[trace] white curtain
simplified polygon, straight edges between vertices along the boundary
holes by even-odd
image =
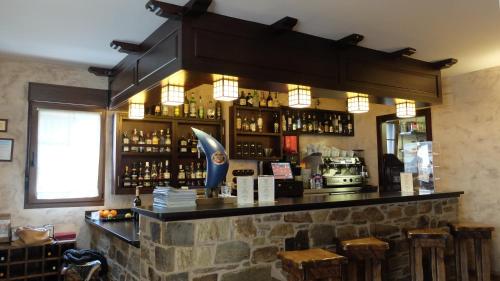
[[[36,193],[37,199],[89,198],[98,196],[98,181],[100,146],[101,115],[97,112],[90,112],[44,109],[40,109],[38,113],[38,144]]]

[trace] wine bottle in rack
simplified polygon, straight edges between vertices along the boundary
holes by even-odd
[[[130,150],[130,140],[128,136],[127,132],[125,132],[123,133],[122,144],[122,148],[123,152],[129,152]]]
[[[127,164],[125,167],[125,171],[123,177],[123,186],[126,188],[131,187],[132,185],[131,177],[129,172],[129,168]]]

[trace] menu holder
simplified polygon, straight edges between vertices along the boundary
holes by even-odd
[[[253,205],[254,203],[254,184],[253,177],[251,176],[240,176],[238,177],[237,178],[237,204],[240,205]]]
[[[264,175],[262,176],[258,176],[258,202],[261,203],[265,203],[274,202],[275,200],[275,185],[274,176],[266,175],[268,176]]]
[[[401,188],[401,192],[404,193],[409,193],[413,194],[414,193],[413,180],[413,174],[408,172],[401,172],[400,174]]]

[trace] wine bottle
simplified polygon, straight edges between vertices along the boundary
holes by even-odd
[[[265,95],[262,93],[260,93],[260,97],[259,106],[262,107],[266,107],[267,105],[267,100],[265,99]]]
[[[240,114],[239,110],[238,112],[237,110],[236,123],[236,129],[238,130],[242,130],[242,120]]]
[[[212,100],[210,100],[207,108],[207,118],[211,120],[215,119],[216,117],[216,110],[215,108]]]
[[[279,121],[278,114],[276,113],[274,113],[274,118],[273,116],[274,122],[274,133],[279,133]]]
[[[140,196],[140,188],[138,187],[136,187],[135,193],[135,197],[133,201],[133,205],[134,207],[138,207],[142,205],[142,202]]]
[[[263,130],[263,120],[262,115],[259,111],[259,114],[257,120],[257,127],[259,132],[262,132]]]
[[[143,131],[141,131],[143,130],[139,131],[139,138],[138,142],[139,148],[138,147],[139,152],[143,153],[144,151],[145,153],[145,140]]]
[[[190,106],[187,95],[186,93],[185,96],[183,106],[183,115],[184,117],[188,117],[189,115]]]
[[[196,105],[196,101],[193,93],[191,93],[191,97],[189,103],[189,117],[194,118],[196,118],[197,114]]]
[[[266,100],[267,107],[271,107],[275,106],[273,104],[273,98],[271,96],[271,92],[269,92]]]
[[[242,106],[246,106],[247,104],[247,100],[245,96],[244,91],[241,91],[241,94],[239,98],[239,105]]]
[[[198,111],[198,118],[203,119],[205,118],[205,108],[204,108],[201,95],[199,96]]]
[[[122,151],[125,152],[129,152],[130,150],[130,145],[129,147],[130,141],[130,140],[128,136],[127,132],[125,132],[123,133],[122,142]]]
[[[126,188],[131,186],[131,177],[129,173],[129,168],[127,164],[125,167],[125,171],[123,177],[123,186]]]
[[[220,101],[216,101],[215,105],[216,109],[216,116],[217,120],[221,120],[222,118],[222,105]]]

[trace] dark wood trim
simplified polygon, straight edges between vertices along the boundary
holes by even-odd
[[[196,17],[200,16],[206,12],[212,1],[213,0],[191,0],[183,6],[176,5],[155,0],[149,0],[146,5],[146,9],[154,13],[158,16],[171,19],[178,19],[184,16],[189,16]]]
[[[107,91],[93,89],[51,85],[30,83],[29,93],[28,132],[27,153],[25,175],[25,208],[42,208],[65,207],[88,206],[100,206],[104,204],[105,166],[106,123],[106,107],[103,103],[103,94]],[[35,194],[36,188],[36,166],[38,127],[38,108],[51,109],[98,112],[101,114],[101,128],[100,151],[98,170],[98,196],[91,198],[79,198],[47,200],[37,199]]]
[[[396,58],[400,58],[404,56],[411,56],[416,53],[416,49],[414,48],[408,47],[406,48],[402,48],[404,49],[397,50],[391,53],[389,53],[389,56]]]
[[[8,130],[8,119],[0,119],[0,122],[3,122],[1,121],[5,122],[5,128],[4,130],[0,130],[0,132],[7,132]]]
[[[437,69],[446,69],[451,67],[457,63],[458,61],[458,60],[453,58],[449,58],[447,59],[446,59],[434,62],[431,64]]]
[[[141,46],[140,44],[136,44],[134,43],[116,40],[114,40],[110,42],[110,47],[118,51],[119,52],[127,54],[138,54],[144,52],[144,50]]]
[[[298,21],[298,19],[291,17],[287,16],[283,18],[270,25],[271,28],[276,32],[281,32],[288,31],[292,30],[297,23]]]
[[[381,138],[382,134],[380,126],[385,122],[391,120],[400,119],[394,114],[385,115],[377,116],[376,119],[377,151],[378,159],[379,191],[384,192],[384,188],[381,184],[382,172],[381,167],[382,169],[382,162],[383,152]],[[426,120],[426,129],[427,137],[426,137],[428,141],[432,141],[432,127],[431,108],[423,108],[425,109],[420,109],[416,111],[416,117],[425,116]]]
[[[355,46],[359,44],[364,38],[364,36],[363,35],[354,33],[337,40],[337,44],[338,44],[341,46]]]
[[[11,148],[10,155],[10,159],[6,160],[1,160],[0,158],[0,162],[12,162],[13,160],[14,143],[15,142],[13,138],[0,138],[0,140],[12,141],[11,142]]]
[[[91,66],[91,67],[88,68],[88,72],[89,72],[97,76],[108,76],[106,77],[114,76],[115,73],[114,72],[112,69],[96,67]]]

